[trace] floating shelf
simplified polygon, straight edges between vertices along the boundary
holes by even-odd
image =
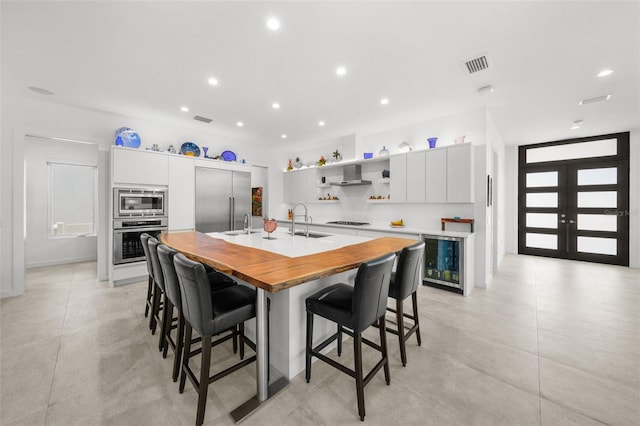
[[[389,199],[368,199],[367,198],[366,203],[375,204],[391,203],[393,202]]]
[[[312,200],[314,201],[309,201],[309,203],[316,203],[331,204],[335,204],[340,203],[340,200]]]
[[[328,183],[324,183],[322,184],[318,184],[317,187],[320,188],[328,188],[332,186]]]
[[[390,178],[382,178],[377,180],[378,183],[389,184],[390,182]]]

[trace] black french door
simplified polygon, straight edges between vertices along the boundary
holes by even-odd
[[[519,192],[519,253],[629,266],[629,133],[616,134],[520,147]],[[548,150],[543,156],[534,150],[552,148],[556,152]]]

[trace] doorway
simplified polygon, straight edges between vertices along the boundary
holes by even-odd
[[[26,135],[25,140],[24,160],[25,168],[25,267],[30,268],[81,262],[94,262],[97,257],[98,213],[98,150],[96,144],[62,140],[57,138],[37,137]]]
[[[524,146],[519,147],[518,238],[518,253],[568,259],[629,266],[629,132],[621,133]]]

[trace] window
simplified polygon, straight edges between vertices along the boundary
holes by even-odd
[[[49,173],[49,192],[50,230],[49,235],[56,237],[94,235],[95,231],[97,196],[97,167],[84,165],[56,163],[48,163]]]

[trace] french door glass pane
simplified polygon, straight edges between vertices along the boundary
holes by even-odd
[[[586,169],[578,170],[578,186],[587,185],[594,185],[617,184],[617,167],[611,167],[613,168],[608,168]]]
[[[587,158],[611,156],[617,154],[617,139],[606,139],[601,140],[571,144],[567,144],[527,149],[526,152],[526,163],[532,163]]]
[[[548,228],[557,229],[558,225],[558,215],[554,213],[526,213],[526,227]]]
[[[577,208],[617,208],[617,191],[591,191],[589,192],[577,192]]]
[[[557,235],[550,234],[528,233],[526,235],[526,247],[557,250],[558,246],[558,240]]]
[[[617,255],[617,239],[613,238],[590,237],[578,236],[577,239],[577,251],[579,252],[599,254],[610,255]]]
[[[613,232],[617,231],[617,215],[607,215],[585,214],[577,214],[577,229],[580,230],[608,231]]]
[[[528,188],[537,187],[558,187],[558,171],[552,171],[550,172],[546,172],[526,173],[526,185]]]
[[[526,207],[558,207],[558,194],[555,192],[550,192],[546,193],[526,193]]]

